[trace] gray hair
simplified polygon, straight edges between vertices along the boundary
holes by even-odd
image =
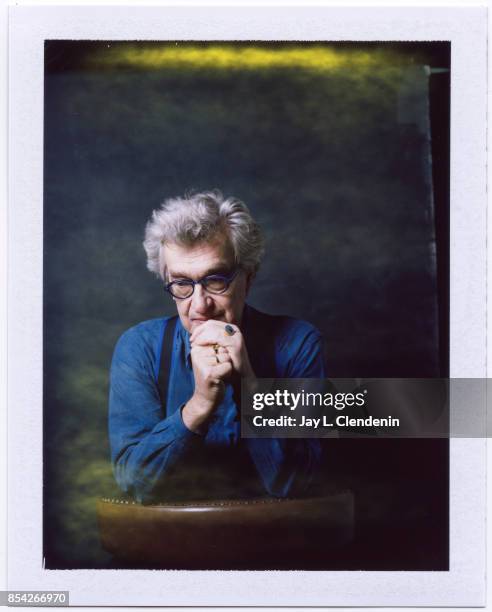
[[[248,208],[241,200],[231,197],[225,199],[220,191],[215,190],[199,193],[186,193],[183,198],[179,197],[166,199],[159,208],[153,211],[151,218],[146,227],[143,245],[147,255],[147,268],[161,278],[161,249],[167,243],[189,246],[214,239],[219,233],[227,233],[233,248],[236,263],[248,272],[257,272],[264,250],[264,241],[260,227],[252,217]]]

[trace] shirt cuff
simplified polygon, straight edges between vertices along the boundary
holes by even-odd
[[[182,438],[195,439],[203,439],[206,433],[206,429],[203,433],[197,433],[187,428],[183,421],[182,416],[182,410],[186,404],[181,405],[169,418],[176,435]]]

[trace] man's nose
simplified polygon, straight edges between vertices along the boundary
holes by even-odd
[[[201,284],[195,284],[194,292],[191,298],[192,302],[193,309],[195,312],[202,313],[207,312],[213,305],[213,300],[209,293],[208,295]]]

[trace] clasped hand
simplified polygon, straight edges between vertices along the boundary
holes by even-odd
[[[254,375],[247,352],[243,335],[237,325],[214,320],[208,320],[195,329],[190,337],[191,351],[191,358],[195,381],[195,388],[194,395],[185,407],[183,417],[185,424],[194,431],[198,431],[200,426],[221,402],[224,396],[225,388],[225,382],[236,375],[242,378],[254,379]],[[233,335],[227,335],[226,330],[226,325],[231,325],[234,331]]]

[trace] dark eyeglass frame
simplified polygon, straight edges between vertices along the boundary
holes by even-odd
[[[170,282],[164,285],[165,291],[171,294],[175,299],[188,299],[193,295],[196,285],[200,283],[206,292],[215,295],[222,295],[227,291],[241,269],[239,266],[229,275],[214,274],[208,275],[196,281],[189,279],[181,279]],[[172,291],[172,286],[175,284],[188,284],[191,288],[191,293],[185,297],[175,295]],[[206,283],[211,280],[220,280],[225,282],[225,288],[220,291],[212,291],[206,287]]]

